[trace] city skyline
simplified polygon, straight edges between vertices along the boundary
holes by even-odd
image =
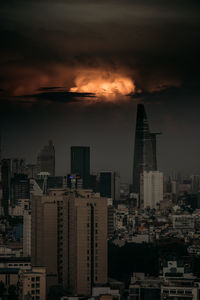
[[[58,139],[57,132],[53,133],[55,134],[53,141],[55,147],[56,175],[65,175],[70,172],[70,147],[77,146],[90,147],[91,151],[90,159],[91,163],[91,172],[94,173],[99,172],[103,170],[108,171],[116,171],[120,173],[123,182],[128,183],[132,183],[132,171],[134,147],[134,137],[136,126],[136,103],[134,103],[133,111],[128,111],[129,118],[124,126],[124,132],[121,132],[126,144],[121,145],[119,140],[113,142],[108,133],[105,130],[104,139],[106,135],[106,144],[102,145],[101,140],[95,140],[96,133],[89,130],[87,131],[88,136],[80,136],[82,131],[78,132],[78,128],[76,128],[77,136],[71,137],[73,144],[67,146],[67,141],[63,147],[63,140]],[[184,144],[181,144],[180,140],[176,141],[176,137],[172,134],[170,137],[170,133],[173,133],[173,127],[171,131],[165,132],[159,124],[155,126],[156,120],[151,116],[155,116],[156,112],[148,109],[149,105],[144,105],[147,111],[150,127],[155,131],[162,131],[163,135],[158,139],[157,146],[157,159],[158,169],[168,176],[173,172],[181,172],[185,175],[194,174],[198,174],[200,171],[200,167],[194,160],[193,156],[188,157],[187,152],[182,152]],[[41,136],[39,146],[33,144],[27,144],[17,151],[17,149],[12,147],[14,140],[9,140],[10,148],[4,135],[2,133],[2,158],[24,158],[27,163],[36,163],[39,151],[51,137],[44,139]],[[186,145],[184,149],[191,152],[197,152],[196,146],[198,141],[191,138],[192,130],[188,128],[186,124],[180,124],[180,128],[185,125],[186,133],[190,139],[191,144]],[[172,164],[165,163],[166,142],[170,146],[170,142],[174,147],[167,148],[167,160],[171,159]],[[121,122],[124,116],[121,114],[119,118]],[[26,152],[27,147],[32,148]],[[120,151],[115,150],[121,147]],[[183,135],[183,130],[179,133]],[[179,147],[175,147],[176,142]],[[64,136],[65,130],[61,135]],[[181,163],[184,159],[184,165]],[[38,135],[38,131],[34,133]],[[110,116],[107,113],[107,118]],[[193,149],[190,145],[193,144]]]
[[[1,0],[0,17],[0,173],[0,300],[62,300],[66,299],[115,300],[147,300],[179,299],[200,300],[200,147],[199,131],[200,125],[200,84],[199,60],[200,46],[200,1],[193,0],[13,0]]]
[[[0,32],[2,42],[0,63],[2,68],[2,74],[0,80],[0,124],[2,135],[3,157],[25,157],[27,161],[33,163],[38,152],[50,138],[54,141],[56,149],[56,174],[63,175],[70,170],[70,146],[89,146],[91,150],[91,171],[110,170],[120,172],[123,182],[132,182],[132,174],[136,105],[141,102],[145,105],[152,130],[164,132],[158,143],[158,168],[165,173],[170,173],[174,169],[190,173],[200,173],[198,130],[200,125],[199,114],[200,107],[199,72],[198,62],[199,50],[198,42],[200,29],[198,10],[200,2],[183,0],[155,1],[112,1],[83,0],[71,1],[28,1],[3,1],[0,17],[3,25]]]

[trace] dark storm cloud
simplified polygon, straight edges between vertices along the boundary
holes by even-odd
[[[43,92],[30,95],[19,96],[15,98],[24,99],[22,98],[29,99],[39,100],[43,101],[56,102],[68,103],[80,101],[82,101],[78,99],[87,98],[87,99],[94,98],[95,98],[95,94],[91,93],[82,93],[70,92],[62,91],[58,91],[56,90],[60,88],[50,88],[46,87],[48,88],[42,88]]]
[[[200,171],[199,158],[200,146],[197,140],[200,125],[199,116],[200,105],[199,76],[199,47],[200,29],[199,14],[200,2],[192,0],[79,0],[31,0],[27,1],[13,0],[2,0],[0,15],[0,66],[1,70],[0,79],[0,119],[3,132],[3,153],[7,156],[26,156],[28,160],[34,162],[36,154],[50,137],[56,142],[57,168],[58,174],[66,174],[67,164],[69,167],[69,149],[71,145],[91,145],[91,163],[93,171],[105,169],[119,170],[123,180],[130,182],[132,164],[136,106],[139,101],[145,103],[151,128],[163,132],[163,136],[159,138],[158,152],[160,169],[169,172],[172,167],[196,172]],[[74,84],[77,74],[90,68],[120,73],[133,79],[137,88],[136,95],[115,103],[97,102],[93,105],[82,105],[88,94],[76,94],[67,92]],[[94,96],[89,94],[90,100]]]
[[[21,86],[21,81],[18,85],[18,80],[37,81],[38,72],[43,77],[50,73],[55,77],[54,66],[61,65],[67,68],[72,66],[71,77],[66,82],[67,88],[71,85],[78,67],[110,68],[114,70],[124,68],[130,73],[140,88],[148,90],[159,84],[165,85],[165,81],[179,82],[187,81],[198,74],[197,62],[199,49],[197,45],[200,31],[198,9],[199,5],[197,1],[91,1],[86,1],[4,1],[2,6],[1,17],[3,25],[0,33],[3,46],[1,50],[1,59],[4,75],[3,81],[9,90],[17,89],[11,85],[7,84],[16,74],[16,85]],[[32,77],[23,72],[24,67],[32,72]],[[37,83],[35,88],[40,88]]]

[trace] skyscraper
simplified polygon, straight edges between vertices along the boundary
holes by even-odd
[[[37,161],[38,173],[43,172],[48,172],[51,176],[55,176],[55,149],[52,141],[50,140],[48,145],[44,146],[44,147],[39,153],[37,157]]]
[[[71,294],[86,295],[90,295],[92,287],[99,284],[105,284],[107,281],[107,199],[98,197],[97,195],[86,190],[71,192],[73,191],[62,189],[51,189],[48,195],[32,196],[32,215],[31,230],[32,234],[31,243],[31,250],[32,264],[38,266],[45,266],[47,271],[47,286],[55,285],[59,284],[70,291]]]
[[[71,146],[71,174],[75,174],[80,176],[82,178],[83,182],[83,188],[87,189],[90,185],[90,147],[73,146],[72,148]]]
[[[119,201],[120,195],[120,178],[118,173],[110,171],[103,171],[105,172],[100,172],[99,185],[100,189],[100,193],[101,197],[112,198],[113,202],[115,202]]]
[[[26,174],[14,174],[14,176],[11,180],[11,192],[10,203],[11,205],[15,205],[18,204],[18,200],[21,199],[29,199],[30,197],[30,182]]]
[[[9,214],[9,208],[11,192],[10,182],[11,180],[11,160],[9,159],[3,159],[2,162],[1,166],[2,182],[2,206],[5,217],[6,216]]]
[[[112,198],[114,198],[114,179],[113,172],[105,171],[107,172],[100,172],[100,193],[101,197]]]
[[[160,133],[151,133],[150,131],[148,122],[147,117],[144,106],[143,104],[138,104],[137,107],[137,116],[136,123],[135,142],[134,155],[133,176],[133,192],[135,193],[139,193],[140,189],[140,174],[144,171],[156,171],[157,169],[156,146],[156,135]]]
[[[23,173],[25,164],[25,160],[23,159],[16,158],[12,159],[2,159],[1,162],[1,179],[2,195],[2,199],[1,204],[4,211],[4,215],[8,215],[9,213],[9,206],[13,204],[17,204],[15,202],[15,198],[18,199],[23,198],[24,200],[24,196],[22,197],[22,190],[27,190],[26,194],[28,195],[29,191],[29,183],[27,178],[25,179],[26,174],[25,176]],[[25,198],[29,198],[28,196]],[[25,187],[26,184],[26,189]]]

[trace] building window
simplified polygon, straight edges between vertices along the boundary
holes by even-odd
[[[192,291],[190,290],[185,290],[185,294],[192,294]]]
[[[32,277],[31,280],[34,281],[35,281],[35,277]]]
[[[40,281],[40,277],[36,277],[36,281]]]

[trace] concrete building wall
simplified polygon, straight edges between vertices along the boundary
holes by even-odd
[[[19,274],[19,300],[23,300],[27,298],[24,297],[28,297],[28,295],[33,298],[31,299],[41,300],[46,299],[46,271],[44,267],[32,267],[32,270],[28,271],[20,271]]]
[[[26,256],[31,256],[31,211],[27,210],[24,211],[23,220],[23,255]]]
[[[47,274],[47,285],[49,286],[57,284],[57,212],[56,203],[49,200],[47,196],[32,196],[32,212],[31,235],[31,259],[32,265],[39,266],[45,266]]]
[[[162,173],[158,171],[145,171],[141,174],[140,187],[140,197],[143,208],[147,208],[148,207],[152,209],[157,209],[159,204],[163,199],[163,173]]]
[[[46,267],[47,271],[47,286],[60,284],[74,294],[85,295],[90,295],[93,284],[103,284],[107,282],[107,199],[98,197],[90,191],[84,190],[77,192],[72,192],[68,190],[56,189],[51,189],[48,195],[37,196],[33,196],[32,201],[32,264],[37,266],[41,265]]]

